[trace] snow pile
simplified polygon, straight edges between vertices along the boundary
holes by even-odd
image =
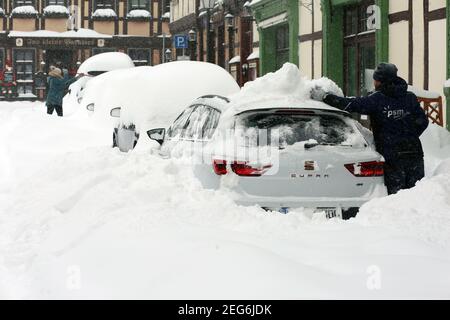
[[[444,86],[446,88],[450,88],[450,79],[449,79],[445,81]]]
[[[356,221],[366,225],[389,227],[409,233],[424,240],[450,246],[450,133],[437,125],[430,125],[421,138],[424,148],[426,173],[426,178],[419,182],[415,188],[401,191],[395,195],[370,201],[362,207]]]
[[[434,238],[423,241],[425,231],[437,224],[430,221],[436,219],[444,224],[444,192],[448,192],[448,182],[437,176],[421,183],[421,193],[413,195],[418,199],[438,188],[431,208],[437,210],[437,218],[429,211],[426,217],[429,221],[413,221],[418,216],[408,204],[412,219],[408,225],[416,229],[409,235],[384,225],[381,213],[364,224],[364,219],[348,222],[324,219],[321,214],[310,218],[301,210],[285,215],[265,212],[257,207],[239,207],[226,192],[204,190],[183,161],[165,160],[145,152],[121,153],[103,141],[102,132],[84,112],[77,113],[77,117],[60,118],[46,116],[43,103],[10,103],[0,102],[0,256],[0,298],[48,298],[229,299],[381,299],[404,298],[449,299],[450,245],[441,246],[444,235],[440,226]],[[374,290],[370,285],[374,269],[380,271],[380,290]],[[396,208],[382,202],[385,209],[397,214],[399,201]],[[393,218],[401,227],[406,221]],[[411,200],[413,204],[424,210],[420,204]]]
[[[4,15],[4,11],[3,8],[0,7],[0,15]]]
[[[222,68],[210,63],[186,61],[177,61],[151,67],[145,66],[137,67],[132,70],[112,72],[102,75],[89,83],[83,103],[95,102],[95,113],[101,113],[93,116],[101,120],[115,107],[121,107],[121,115],[120,120],[123,125],[135,124],[137,132],[159,127],[168,127],[185,108],[199,96],[214,94],[224,96],[238,92],[239,87],[231,75]],[[144,138],[142,141],[151,142]]]
[[[59,5],[48,5],[50,6],[46,6],[43,10],[44,15],[50,15],[54,14],[65,15],[69,15],[69,10],[65,6]]]
[[[127,54],[119,52],[108,52],[104,53],[98,54],[87,59],[82,63],[76,73],[83,74],[87,74],[93,71],[102,71],[104,72],[119,69],[123,69],[130,68],[134,67],[134,64],[130,57]]]
[[[116,18],[117,16],[117,15],[114,10],[110,8],[105,8],[107,9],[96,9],[92,15],[92,17],[99,18]]]
[[[412,86],[408,86],[408,91],[413,92],[417,97],[431,99],[436,99],[440,97],[440,94],[436,92],[420,89]]]
[[[18,6],[20,7],[15,7],[11,12],[12,15],[37,15],[38,13],[34,7],[32,6]]]
[[[340,96],[343,96],[342,90],[331,80],[325,77],[320,79],[310,80],[301,75],[300,71],[296,65],[287,62],[282,68],[273,73],[269,73],[251,82],[247,82],[238,94],[231,96],[231,103],[232,107],[227,111],[226,117],[231,117],[236,114],[248,110],[262,108],[272,108],[276,107],[281,108],[322,108],[332,110],[338,110],[321,102],[311,100],[310,95],[312,87],[321,87],[324,91],[333,93]]]
[[[422,142],[423,147],[425,156],[425,167],[427,176],[432,176],[435,172],[436,168],[445,160],[450,158],[450,136],[449,132],[445,129],[435,124],[430,124],[426,131],[422,135],[420,138]]]
[[[141,9],[136,9],[128,12],[127,17],[128,18],[151,18],[151,15],[149,11]]]

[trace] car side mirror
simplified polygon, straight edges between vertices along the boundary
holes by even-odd
[[[110,112],[110,116],[113,117],[119,118],[120,117],[121,109],[120,107],[116,108],[113,108]]]
[[[87,105],[86,108],[88,111],[92,111],[93,112],[95,108],[95,107],[94,103],[91,103]]]
[[[147,134],[149,138],[156,141],[161,145],[162,145],[164,140],[165,134],[165,128],[158,128],[156,129],[152,129],[147,131]]]

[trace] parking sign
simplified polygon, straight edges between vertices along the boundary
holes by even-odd
[[[175,35],[174,38],[174,45],[176,49],[187,49],[189,46],[189,42],[188,35]]]

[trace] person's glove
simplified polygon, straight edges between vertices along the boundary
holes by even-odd
[[[310,94],[311,99],[322,102],[325,97],[327,94],[327,92],[322,89],[324,88],[316,86],[312,88]]]

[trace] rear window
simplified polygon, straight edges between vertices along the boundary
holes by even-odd
[[[262,145],[260,136],[267,136],[266,141],[271,144],[278,140],[281,146],[286,146],[293,145],[300,142],[304,142],[313,140],[319,144],[332,145],[353,145],[355,142],[355,137],[361,143],[360,135],[357,135],[350,123],[341,117],[327,114],[315,114],[311,112],[302,113],[298,112],[291,113],[287,112],[248,112],[237,116],[236,120],[235,129],[242,132],[248,137],[257,136],[258,145]]]

